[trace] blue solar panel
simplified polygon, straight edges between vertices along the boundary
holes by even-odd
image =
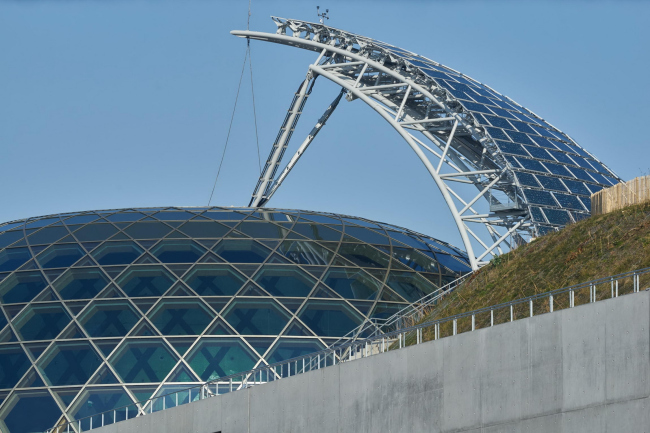
[[[489,125],[489,122],[485,119],[484,115],[476,112],[472,113],[472,114],[478,123],[482,125]]]
[[[537,229],[539,235],[542,236],[556,231],[554,228],[545,226],[538,226]]]
[[[525,123],[520,121],[512,120],[511,122],[516,129],[521,132],[533,134],[537,134],[530,126]]]
[[[564,185],[559,179],[545,176],[537,175],[538,180],[543,186],[546,189],[554,190],[555,191],[568,192],[567,188]]]
[[[437,80],[437,82],[440,86],[448,90],[454,90],[454,89],[447,81],[440,79]]]
[[[592,158],[592,156],[588,154],[585,150],[579,147],[580,146],[571,145],[572,151],[575,153],[577,153],[582,156],[588,158]]]
[[[429,76],[435,78],[439,78],[443,79],[448,80],[450,79],[449,75],[445,74],[445,73],[434,70],[427,69],[423,69],[423,72]]]
[[[558,148],[566,152],[572,153],[576,154],[575,153],[571,147],[565,143],[553,140],[551,142]]]
[[[528,203],[542,205],[553,206],[557,206],[557,204],[553,198],[550,192],[537,190],[523,189],[524,194],[526,199]]]
[[[514,131],[507,131],[508,135],[511,137],[512,141],[519,143],[524,144],[534,145],[533,141],[529,138],[526,134]]]
[[[582,205],[580,201],[576,196],[558,193],[554,193],[556,200],[560,203],[561,207],[570,209],[579,210],[584,210]]]
[[[576,181],[563,179],[564,184],[568,187],[571,192],[575,194],[587,195],[591,194],[587,188],[586,189],[585,184]]]
[[[577,165],[581,167],[590,170],[594,170],[591,166],[585,159],[581,157],[576,155],[572,155],[571,158],[577,163],[574,165]]]
[[[530,154],[535,158],[553,161],[553,160],[550,155],[545,149],[539,147],[533,146],[525,146],[526,145],[522,146],[524,147],[529,154]]]
[[[494,108],[493,110],[497,115],[511,119],[515,119],[515,118],[509,111],[499,108]]]
[[[575,167],[568,167],[568,171],[569,170],[574,174],[576,178],[586,181],[590,182],[594,182],[593,178],[590,177],[587,172],[582,169]]]
[[[567,154],[557,151],[552,150],[548,150],[549,153],[558,161],[564,164],[575,165],[575,163]]]
[[[468,110],[480,112],[489,114],[493,114],[492,113],[485,105],[477,103],[463,101],[462,103]]]
[[[498,128],[490,127],[486,126],[485,128],[493,139],[509,141],[509,137],[504,133],[504,131]]]
[[[508,155],[503,155],[507,162],[509,162],[511,166],[515,167],[516,168],[522,168],[521,166],[514,156]]]
[[[506,142],[497,140],[497,145],[502,152],[507,153],[523,156],[528,156],[528,155],[523,148],[522,145],[510,142]]]
[[[592,194],[597,192],[603,189],[604,187],[600,185],[588,184],[584,184],[589,190]]]
[[[538,188],[540,187],[540,185],[534,175],[528,173],[520,172],[515,172],[520,185]]]
[[[489,105],[493,105],[494,104],[493,100],[490,99],[486,97],[481,96],[477,94],[470,94],[468,90],[465,90],[465,93],[470,95],[469,96],[477,102]]]
[[[448,89],[449,93],[453,96],[459,99],[468,100],[472,101],[471,100],[463,91],[457,90]]]
[[[606,178],[602,174],[598,173],[590,172],[590,176],[594,178],[598,183],[605,185],[609,185],[609,183]]]
[[[565,210],[551,209],[544,208],[543,210],[549,223],[559,225],[565,225],[571,223],[571,218],[569,212]]]
[[[546,173],[548,172],[541,163],[535,160],[523,158],[519,157],[520,158],[517,158],[520,164],[525,168],[529,170],[541,172]]]
[[[495,98],[495,99],[494,103],[503,109],[512,110],[513,108],[513,107],[504,101],[499,98]],[[508,113],[511,115],[512,117],[512,113]]]
[[[490,92],[481,87],[474,87],[473,85],[472,90],[482,96],[489,97],[493,97],[493,94]]]
[[[551,132],[546,129],[535,125],[532,125],[532,128],[536,130],[540,135],[551,138],[556,138],[553,134],[549,133]]]
[[[564,166],[557,164],[549,162],[544,162],[545,166],[547,167],[548,171],[556,175],[564,176],[574,178],[571,174]]]
[[[509,129],[513,129],[512,125],[505,119],[492,115],[485,115],[484,117],[494,126],[501,128]]]
[[[516,112],[513,112],[513,115],[523,121],[535,124],[539,124],[540,123],[533,118],[524,114]]]
[[[592,159],[588,159],[588,161],[591,165],[596,171],[606,175],[609,175],[609,170],[601,163]]]
[[[546,223],[546,220],[540,208],[536,207],[530,207],[532,220],[534,222]]]
[[[604,176],[610,183],[611,185],[615,185],[619,183],[619,181],[610,176],[606,176],[608,175]]]
[[[579,198],[587,210],[591,211],[591,199],[588,197],[579,197]]]
[[[556,150],[557,148],[551,141],[543,137],[531,136],[530,138],[534,141],[541,147],[543,147],[551,149]]]

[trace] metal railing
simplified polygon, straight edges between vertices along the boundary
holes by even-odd
[[[422,323],[367,338],[360,339],[316,352],[221,378],[191,388],[187,388],[156,396],[144,401],[62,424],[48,430],[47,433],[78,433],[124,420],[224,394],[350,361],[425,342],[541,314],[552,312],[640,291],[641,286],[650,287],[650,267],[599,279],[480,309]]]

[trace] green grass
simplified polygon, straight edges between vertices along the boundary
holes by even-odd
[[[608,214],[596,216],[568,226],[561,231],[541,237],[502,256],[495,259],[468,279],[463,285],[430,310],[422,321],[446,317],[573,285],[587,281],[650,266],[650,203],[625,208]],[[642,281],[645,288],[649,281]]]

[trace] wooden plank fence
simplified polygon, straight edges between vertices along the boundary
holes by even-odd
[[[592,215],[598,215],[607,213],[628,206],[645,202],[650,201],[650,175],[633,179],[625,183],[620,183],[612,187],[604,189],[596,193],[591,195],[591,211]]]

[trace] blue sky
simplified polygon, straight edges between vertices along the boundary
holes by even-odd
[[[0,221],[60,212],[96,209],[172,205],[206,206],[223,149],[245,50],[245,42],[228,34],[231,29],[245,29],[248,1],[34,1],[0,1]],[[383,1],[252,1],[251,29],[272,32],[275,28],[269,15],[316,20],[316,4],[330,9],[330,25],[395,44],[457,69],[507,95],[562,129],[626,180],[650,172],[650,141],[644,128],[650,115],[648,78],[649,2]],[[401,225],[460,245],[457,232],[436,188],[413,153],[389,126],[360,101],[342,104],[268,206],[346,213]],[[260,148],[264,162],[293,94],[315,54],[261,42],[252,42]],[[245,78],[225,161],[212,204],[246,206],[257,179],[258,167],[249,83]],[[319,79],[309,101],[288,156],[303,138],[338,91],[334,85]]]

